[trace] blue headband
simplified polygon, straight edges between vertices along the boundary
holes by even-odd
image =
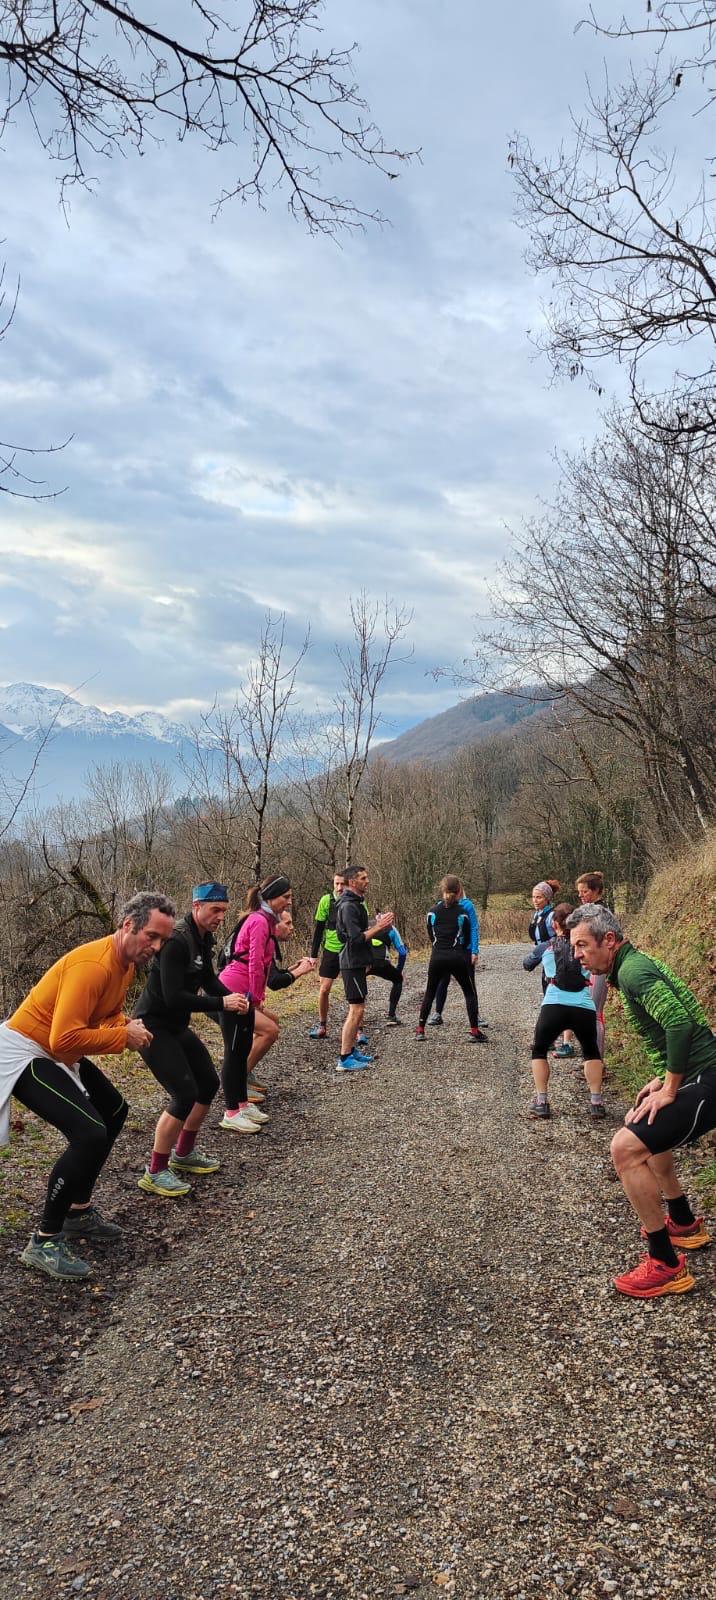
[[[229,902],[229,895],[227,887],[220,883],[212,881],[194,886],[192,893],[193,902]]]

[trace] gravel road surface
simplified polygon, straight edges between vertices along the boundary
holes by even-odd
[[[168,1203],[141,1196],[135,1185],[147,1129],[129,1132],[97,1197],[129,1230],[120,1248],[97,1253],[94,1285],[64,1289],[16,1264],[26,1232],[6,1240],[0,1275],[4,1373],[0,1561],[8,1598],[82,1595],[97,1600],[376,1600],[395,1595],[522,1598],[716,1596],[716,1480],[713,1358],[716,1294],[713,1252],[695,1255],[696,1293],[649,1303],[625,1301],[611,1289],[612,1274],[638,1258],[637,1230],[609,1167],[608,1141],[624,1110],[609,1096],[607,1125],[590,1126],[582,1072],[569,1062],[554,1071],[551,1124],[529,1123],[529,1037],[540,981],[521,972],[521,947],[487,947],[479,987],[491,1044],[470,1046],[460,997],[451,990],[445,1026],[416,1047],[412,1030],[425,968],[409,963],[400,1031],[384,1028],[384,985],[371,990],[376,1064],[353,1079],[335,1075],[336,1044],[309,1042],[307,1016],[288,1022],[271,1070],[270,1126],[251,1140],[212,1130],[202,1143],[226,1159],[221,1174],[197,1182],[189,1201]]]

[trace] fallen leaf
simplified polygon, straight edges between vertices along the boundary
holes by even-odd
[[[78,1415],[82,1413],[95,1410],[102,1406],[105,1402],[105,1397],[96,1397],[71,1403],[68,1408],[72,1415]]]

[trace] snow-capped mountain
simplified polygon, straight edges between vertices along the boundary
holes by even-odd
[[[65,729],[92,737],[96,736],[121,738],[127,736],[146,738],[176,746],[187,738],[187,729],[166,719],[156,712],[144,712],[133,717],[117,711],[107,712],[94,705],[85,705],[55,689],[36,684],[16,683],[0,687],[0,723],[18,736],[32,738],[52,727],[54,731]]]
[[[187,768],[191,767],[193,744],[191,731],[150,710],[134,716],[85,704],[45,685],[17,683],[0,687],[0,823],[19,794],[23,798],[17,816],[20,826],[25,815],[33,809],[44,811],[62,801],[81,801],[87,792],[86,776],[95,768],[138,767],[163,769],[169,777],[171,792],[182,793],[187,785]]]

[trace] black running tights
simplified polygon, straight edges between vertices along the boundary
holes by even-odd
[[[246,1014],[223,1011],[219,1019],[224,1043],[224,1053],[221,1077],[224,1096],[227,1109],[234,1110],[248,1099],[247,1065],[253,1039],[254,1021],[254,1009],[252,1005]]]
[[[478,1007],[476,991],[472,974],[472,962],[468,953],[456,948],[444,951],[433,949],[429,962],[427,985],[420,1008],[419,1022],[424,1025],[430,1013],[441,979],[454,978],[461,988],[464,997],[471,1029],[478,1027]]]
[[[14,1086],[13,1093],[21,1104],[60,1131],[68,1141],[67,1147],[55,1164],[50,1174],[44,1210],[40,1222],[40,1232],[60,1233],[71,1205],[88,1203],[100,1172],[127,1117],[128,1105],[118,1090],[91,1060],[84,1058],[77,1064],[82,1087],[56,1062],[40,1057],[29,1063]]]

